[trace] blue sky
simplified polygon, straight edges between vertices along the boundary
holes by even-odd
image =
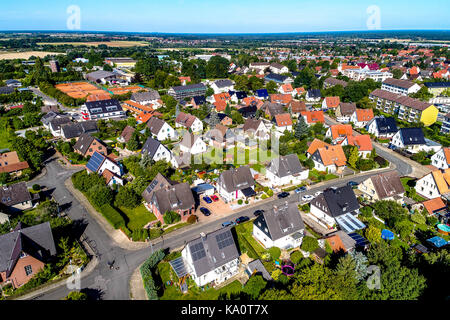
[[[367,23],[369,16],[366,11],[369,6],[376,5],[380,8],[380,25],[382,30],[416,29],[450,29],[450,5],[448,0],[319,0],[314,1],[308,0],[220,0],[107,0],[21,0],[19,5],[14,1],[5,1],[0,12],[0,30],[67,30],[67,8],[71,5],[79,5],[81,12],[81,31],[165,32],[172,33],[260,33],[368,30]]]

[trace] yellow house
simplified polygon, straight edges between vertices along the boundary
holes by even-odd
[[[435,123],[437,120],[439,110],[433,105],[430,106],[422,111],[421,115],[420,120],[425,126],[429,126]]]

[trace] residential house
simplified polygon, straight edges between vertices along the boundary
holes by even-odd
[[[340,80],[332,77],[328,77],[324,82],[324,88],[327,89],[337,85],[340,85],[345,88],[347,86],[347,82],[343,80]]]
[[[282,105],[286,105],[290,103],[293,99],[292,95],[290,94],[272,94],[271,93],[270,98],[271,103],[277,103]]]
[[[207,145],[202,139],[200,135],[194,135],[193,133],[189,132],[185,132],[185,133],[180,143],[179,142],[181,152],[185,152],[194,155],[203,153],[207,151]]]
[[[416,192],[427,199],[431,199],[439,197],[443,197],[448,198],[450,195],[450,168],[445,170],[435,170],[429,173],[423,177],[417,180],[415,188]]]
[[[266,168],[266,173],[265,175],[269,182],[269,185],[271,188],[280,187],[287,185],[298,185],[304,180],[308,179],[309,174],[309,170],[302,167],[299,160],[298,156],[295,154],[289,154],[291,155],[281,156],[271,160],[270,164]]]
[[[22,171],[23,170],[29,168],[28,162],[26,161],[20,161],[16,151],[2,153],[0,153],[0,173],[6,173],[20,175]]]
[[[283,249],[288,249],[300,247],[305,233],[305,226],[296,203],[290,203],[286,202],[279,205],[274,206],[269,210],[263,212],[260,216],[256,218],[253,224],[253,236],[264,248],[269,249],[273,247],[277,247]]]
[[[252,137],[256,139],[267,140],[270,138],[270,130],[265,124],[263,120],[255,120],[250,118],[249,117],[244,124],[243,129],[245,136]]]
[[[235,103],[240,103],[238,102],[242,101],[247,98],[247,93],[244,91],[230,91],[228,92],[230,96],[230,100]]]
[[[61,127],[63,124],[67,124],[72,123],[70,117],[64,116],[57,116],[48,122],[44,123],[44,127],[49,130],[54,137],[60,137],[62,136]]]
[[[289,69],[285,66],[277,63],[273,63],[269,65],[271,66],[269,67],[271,72],[277,74],[281,74],[288,73],[289,71]]]
[[[89,134],[82,134],[77,141],[74,146],[74,152],[78,153],[84,157],[88,157],[93,155],[96,152],[101,153],[99,154],[107,155],[107,147],[103,142]]]
[[[232,233],[230,228],[223,228],[208,234],[203,234],[198,238],[188,242],[182,251],[181,260],[188,274],[199,288],[211,283],[215,286],[219,285],[228,280],[238,275],[240,264],[240,256]]]
[[[444,91],[450,88],[450,82],[425,82],[424,85],[428,90],[429,92],[435,96],[441,95],[443,91]]]
[[[307,111],[306,104],[304,101],[295,100],[291,100],[287,105],[287,108],[292,117],[296,117],[298,118],[301,113]]]
[[[195,96],[191,98],[191,102],[192,106],[196,109],[200,108],[202,105],[206,104],[206,97],[204,96]]]
[[[180,112],[176,118],[175,122],[176,124],[176,128],[183,127],[189,130],[194,133],[198,133],[203,131],[203,124],[201,120],[194,116],[183,112]]]
[[[372,141],[371,140],[370,135],[362,135],[354,136],[348,135],[339,143],[343,146],[348,145],[356,146],[358,149],[358,153],[361,158],[368,158],[370,155],[373,149]]]
[[[312,156],[317,150],[317,149],[327,147],[331,147],[331,145],[323,141],[316,138],[309,144],[306,154],[308,158]]]
[[[279,114],[283,114],[285,113],[285,109],[282,105],[278,103],[274,103],[266,101],[262,106],[260,110],[264,111],[266,116],[270,118],[271,119],[277,115]]]
[[[126,126],[119,137],[117,139],[118,142],[127,144],[128,142],[131,138],[136,129],[130,126]]]
[[[239,108],[238,111],[242,116],[243,118],[247,119],[251,118],[255,118],[258,107],[255,105],[250,105],[250,106]]]
[[[423,101],[387,91],[379,89],[377,89],[371,93],[370,92],[369,98],[376,103],[376,108],[388,114],[396,115],[400,119],[412,123],[422,122],[426,127],[436,122],[439,110],[433,105]]]
[[[400,179],[398,172],[394,171],[389,172],[381,173],[371,176],[358,185],[358,188],[364,195],[368,200],[374,202],[382,200],[387,200],[398,201],[402,204],[402,199],[404,195],[405,190]]]
[[[216,81],[212,83],[211,87],[214,91],[215,94],[228,92],[229,91],[234,91],[234,85],[232,81],[228,79],[223,79],[221,80],[216,80]]]
[[[144,105],[143,105],[131,100],[128,100],[123,103],[123,109],[127,110],[134,114],[136,114],[138,115],[142,113],[147,114],[152,113],[154,110],[154,108],[152,107],[157,106],[152,104]]]
[[[283,84],[283,86],[282,84],[278,90],[279,93],[282,94],[287,94],[291,95],[291,99],[292,98],[293,88],[291,84]]]
[[[450,113],[447,113],[443,118],[443,119],[440,132],[442,134],[449,134],[450,132]]]
[[[350,122],[352,122],[356,128],[362,128],[366,126],[374,117],[373,109],[369,108],[370,109],[356,109],[355,111],[350,118]]]
[[[152,89],[148,89],[148,91],[142,92],[136,92],[131,95],[130,100],[141,105],[147,106],[150,105],[155,109],[157,109],[160,104],[161,97],[158,91]]]
[[[81,118],[86,121],[87,120],[96,120],[101,119],[105,120],[117,118],[121,118],[125,116],[125,112],[122,107],[119,101],[115,99],[111,99],[107,100],[103,100],[97,101],[87,102],[80,108]]]
[[[220,175],[217,181],[217,190],[219,194],[226,203],[242,199],[247,199],[252,197],[256,195],[256,192],[254,190],[255,182],[249,167],[247,166],[242,166],[238,168],[232,168],[228,170],[223,171]]]
[[[90,81],[95,83],[102,84],[106,84],[114,81],[117,80],[117,74],[113,72],[112,72],[100,70],[86,74],[85,78]]]
[[[428,214],[429,215],[433,215],[439,218],[447,217],[449,212],[449,210],[447,206],[444,202],[441,197],[440,197],[428,200],[421,203],[421,207],[418,212],[422,212],[424,209]]]
[[[330,137],[333,141],[334,142],[338,142],[342,141],[345,137],[353,135],[353,129],[351,125],[347,125],[345,124],[343,125],[331,125],[328,129],[326,133],[326,137]]]
[[[352,115],[355,113],[356,109],[356,104],[352,103],[343,103],[341,102],[335,111],[336,119],[338,122],[342,123],[346,123],[350,122]]]
[[[311,156],[312,161],[313,159],[315,169],[326,172],[331,173],[340,172],[345,168],[347,160],[341,145],[336,145],[332,146],[326,145],[327,146],[317,148],[317,149]]]
[[[159,141],[151,137],[149,137],[142,147],[141,154],[149,156],[152,160],[156,162],[160,160],[163,160],[167,162],[170,162],[172,155],[171,151]]]
[[[450,147],[446,147],[441,149],[438,152],[431,156],[431,165],[439,169],[445,170],[449,168],[450,166]]]
[[[283,133],[287,130],[288,131],[292,131],[293,129],[293,125],[291,117],[289,113],[284,113],[282,114],[278,114],[274,117],[273,121],[275,125],[275,128],[278,132]]]
[[[177,100],[181,100],[185,98],[188,98],[197,96],[201,96],[205,95],[206,91],[206,86],[202,83],[198,83],[200,84],[193,84],[182,86],[178,86],[172,87],[168,90],[167,94],[173,97]]]
[[[271,74],[267,74],[264,78],[265,81],[268,82],[272,81],[278,84],[287,84],[292,83],[295,81],[291,78],[280,74],[273,73],[269,73]]]
[[[52,258],[57,254],[54,240],[49,222],[44,223],[24,228],[20,222],[13,231],[4,234],[0,236],[0,286],[11,284],[13,288],[19,288],[25,284],[45,267],[46,264],[52,262]]]
[[[263,72],[270,67],[270,64],[266,62],[251,62],[249,66],[250,70],[256,71],[259,72]]]
[[[228,127],[221,124],[217,124],[213,129],[208,131],[205,135],[205,139],[209,142],[210,146],[217,148],[229,148],[234,147],[236,137],[233,131]]]
[[[307,111],[301,112],[301,114],[303,117],[305,121],[309,126],[319,123],[325,124],[324,114],[325,113],[321,110],[317,111]]]
[[[298,98],[301,97],[301,96],[306,94],[306,89],[305,91],[304,87],[299,87],[301,88],[296,88],[292,91],[292,95],[294,98]]]
[[[374,135],[380,139],[391,139],[398,131],[396,123],[395,118],[391,117],[380,117],[378,116],[369,121],[366,127],[369,133]]]
[[[320,102],[321,98],[322,98],[321,93],[319,89],[310,89],[309,91],[308,89],[306,96],[306,100],[309,102]]]
[[[424,136],[423,132],[421,128],[401,128],[393,137],[391,141],[391,145],[396,148],[402,149],[406,149],[409,153],[416,153],[426,149],[426,145],[427,143]]]
[[[10,211],[13,212],[26,210],[32,208],[33,204],[32,204],[34,199],[29,191],[25,182],[20,182],[15,184],[0,186],[0,203]]]
[[[397,94],[403,95],[405,96],[416,93],[417,92],[421,89],[420,85],[417,84],[412,81],[396,79],[394,78],[389,78],[384,81],[383,81],[381,89],[384,90]]]
[[[341,230],[339,230],[331,234],[327,235],[326,240],[330,247],[332,251],[337,253],[340,252],[351,252],[355,249],[356,245],[356,241],[346,233]]]
[[[89,134],[93,133],[98,132],[97,121],[93,120],[89,120],[91,121],[86,121],[74,123],[70,123],[62,124],[60,128],[61,130],[61,136],[66,140],[71,140],[71,139],[80,137],[83,134]]]
[[[166,122],[156,117],[152,117],[147,123],[146,128],[148,128],[153,138],[154,138],[161,142],[169,139],[172,140],[176,138],[177,136],[177,132]]]
[[[96,173],[103,176],[106,180],[106,184],[109,186],[120,185],[124,184],[122,179],[123,171],[122,165],[108,157],[97,152],[95,152],[91,157],[86,165],[86,169],[88,173]]]
[[[365,228],[364,224],[356,218],[359,213],[360,206],[353,190],[349,185],[337,188],[331,188],[324,190],[322,194],[313,199],[310,203],[310,213],[309,217],[311,218],[324,227],[329,229],[333,229],[338,225],[344,232],[349,233]]]
[[[258,98],[263,99],[267,99],[269,98],[269,94],[267,90],[268,89],[258,89],[257,91],[256,89],[256,94]]]
[[[322,105],[322,109],[327,110],[329,109],[334,110],[340,105],[340,97],[338,96],[334,96],[332,97],[327,97],[323,100]]]

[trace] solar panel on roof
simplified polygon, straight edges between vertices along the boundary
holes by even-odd
[[[188,273],[185,266],[184,261],[182,257],[180,257],[176,259],[169,262],[169,263],[175,272],[178,278],[180,278],[184,277]]]
[[[216,239],[218,247],[221,251],[224,248],[234,244],[234,241],[232,236],[230,232],[226,232],[224,233],[223,233],[216,235]]]
[[[96,152],[91,156],[91,157],[86,166],[89,170],[93,172],[97,172],[97,171],[103,162],[104,160],[104,156]]]
[[[194,262],[206,257],[206,254],[202,243],[198,243],[191,246],[191,254]]]
[[[352,239],[356,241],[356,245],[359,246],[365,246],[370,242],[360,235],[356,233],[351,233],[349,234],[348,234]]]

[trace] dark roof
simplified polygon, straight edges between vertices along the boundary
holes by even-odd
[[[155,204],[161,214],[164,214],[169,211],[186,210],[190,209],[195,206],[195,201],[192,192],[188,183],[179,183],[169,186],[167,186],[153,192],[152,198],[151,202]]]
[[[404,145],[413,145],[426,144],[425,138],[423,132],[421,128],[400,128],[399,133]]]
[[[450,82],[425,82],[424,85],[428,88],[449,88],[450,86]]]
[[[96,71],[86,74],[86,79],[88,79],[94,82],[98,82],[96,81],[106,78],[115,77],[118,75],[113,72],[112,72],[100,70],[98,71]]]
[[[213,83],[219,88],[222,88],[230,86],[233,86],[233,84],[231,80],[227,79],[220,79],[222,80],[218,80]]]
[[[339,188],[333,189],[331,188],[324,190],[322,194],[315,198],[311,203],[318,207],[327,214],[332,217],[337,217],[346,214],[351,213],[360,208],[357,198],[351,187],[352,186],[344,186]]]
[[[222,266],[227,263],[236,259],[239,258],[239,253],[230,228],[223,228],[210,233],[189,242],[186,247],[190,254],[193,260],[193,267],[196,274],[199,277]]]
[[[237,99],[240,99],[241,100],[247,97],[247,93],[244,91],[230,91],[228,92],[230,96],[230,97],[235,94]]]
[[[267,169],[272,172],[277,176],[281,178],[283,177],[300,174],[305,169],[301,165],[297,154],[289,154],[291,155],[281,156],[272,160],[269,165]]]
[[[86,102],[85,105],[91,114],[98,114],[114,112],[123,111],[123,109],[119,101],[115,99],[109,99],[107,100],[102,100]]]
[[[157,135],[160,131],[163,126],[164,126],[165,123],[166,122],[156,117],[151,117],[147,123],[146,127],[149,128],[150,132],[155,135]]]
[[[70,117],[64,116],[60,117],[55,117],[51,120],[48,122],[50,127],[52,130],[57,131],[61,129],[61,125],[64,124],[71,123],[71,121]]]
[[[242,190],[254,186],[255,182],[250,170],[249,166],[242,166],[236,169],[232,168],[222,172],[218,179],[218,183],[222,185],[227,192],[232,192],[238,190]]]
[[[391,117],[376,117],[374,120],[378,129],[378,130],[381,134],[396,133],[398,130],[396,123],[395,118]]]
[[[150,203],[152,200],[153,193],[158,190],[162,188],[170,186],[175,184],[176,183],[172,181],[165,177],[160,173],[158,173],[152,181],[147,187],[142,194],[142,196],[147,203]]]
[[[259,89],[255,91],[257,92],[256,93],[258,97],[269,97],[269,95],[267,89]]]
[[[156,152],[161,144],[159,141],[150,137],[149,137],[142,148],[141,153],[142,154],[147,154],[151,157],[149,158],[153,158]]]
[[[273,280],[270,274],[266,269],[260,260],[258,259],[248,263],[247,267],[251,273],[257,273],[255,274],[261,273],[262,277],[267,281],[269,281]]]
[[[347,82],[343,80],[340,80],[332,77],[328,77],[324,82],[331,85],[332,86],[339,85],[343,85],[341,86],[345,87],[347,86]]]
[[[391,172],[381,173],[371,177],[372,182],[380,200],[400,194],[404,193],[405,191],[398,174],[395,170]]]
[[[194,96],[193,98],[196,105],[201,105],[206,103],[206,97],[204,96]]]
[[[143,92],[137,92],[132,94],[130,98],[130,100],[134,101],[139,103],[140,102],[155,100],[156,100],[160,99],[160,95],[158,92],[158,91],[150,89],[149,91]]]
[[[51,121],[58,117],[61,117],[62,115],[56,112],[52,111],[51,111],[42,116],[41,121],[44,125],[46,125],[50,123],[50,121]]]
[[[206,86],[202,83],[198,83],[200,84],[191,84],[183,86],[176,86],[171,88],[176,92],[190,91],[194,89],[205,89],[206,91]]]
[[[4,86],[5,87],[0,87],[0,94],[10,94],[14,92],[16,90],[12,87]]]
[[[270,210],[266,211],[259,217],[255,220],[254,225],[261,229],[265,234],[265,226],[268,230],[268,235],[271,240],[275,241],[291,234],[302,231],[305,227],[299,211],[297,204],[285,202],[285,203],[275,206]]]
[[[238,109],[238,112],[245,118],[254,117],[258,108],[254,105],[250,106],[249,106]]]
[[[106,158],[105,156],[97,152],[94,152],[94,153],[89,160],[86,165],[86,168],[90,170],[92,172],[97,172],[100,168]]]
[[[265,112],[270,114],[270,117],[273,117],[280,114],[284,114],[285,112],[284,106],[278,103],[274,103],[267,101],[261,106],[261,110],[262,110]]]
[[[12,185],[0,187],[0,203],[6,206],[11,206],[33,200],[32,196],[28,190],[27,186],[25,182],[20,182]]]
[[[90,133],[97,132],[98,130],[97,123],[94,119],[89,121],[85,121],[76,123],[69,123],[61,125],[61,129],[65,138],[68,139],[74,138],[78,137],[84,133]]]
[[[221,121],[225,118],[229,116],[228,115],[224,113],[217,113],[217,115],[220,121]],[[207,123],[209,126],[210,124],[210,120],[209,122],[211,115],[211,113],[207,115],[203,121]]]
[[[316,98],[321,98],[321,91],[318,89],[309,89],[307,93],[309,97]]]
[[[6,277],[10,276],[22,252],[26,253],[43,262],[50,256],[56,255],[56,249],[49,221],[44,223],[23,229],[20,222],[15,230],[9,233],[0,236],[0,272],[6,272]]]
[[[273,81],[281,83],[284,83],[288,78],[289,77],[273,73],[271,73],[265,76],[265,80]]]
[[[136,129],[132,127],[127,125],[122,132],[120,136],[122,139],[123,137],[123,142],[124,140],[126,144],[131,138]]]
[[[73,150],[77,150],[83,155],[85,155],[91,145],[95,140],[106,148],[106,146],[99,140],[93,137],[89,134],[85,133],[83,133],[79,138],[75,144],[73,148],[75,149]]]

